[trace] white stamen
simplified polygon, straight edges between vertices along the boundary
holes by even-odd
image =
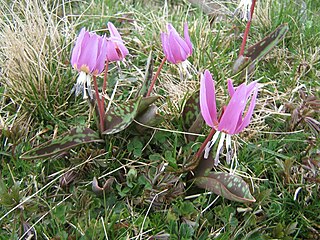
[[[224,142],[226,134],[222,132],[221,135],[217,150],[214,162],[214,165],[217,166],[219,162],[219,156],[221,151],[223,147]]]
[[[244,21],[248,21],[251,17],[251,12],[250,12],[251,10],[252,0],[240,0],[240,2],[238,6],[235,11],[235,15],[239,10],[241,10],[241,14],[243,22]]]
[[[86,88],[84,91],[87,89],[87,92],[89,96],[91,100],[93,97],[93,96],[91,84],[91,77],[92,79],[91,75],[88,74],[86,78]]]
[[[226,137],[226,148],[227,154],[226,156],[227,164],[230,164],[232,156],[232,150],[231,139],[231,135],[227,134]]]
[[[215,143],[218,138],[220,134],[220,133],[218,130],[213,136],[212,140],[208,142],[205,148],[204,158],[207,159],[209,155],[211,149]]]
[[[81,93],[83,92],[85,83],[86,81],[86,73],[82,71],[81,71],[77,79],[77,81],[75,85],[75,95],[77,96]]]

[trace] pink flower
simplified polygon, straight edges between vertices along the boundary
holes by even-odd
[[[105,36],[99,36],[94,33],[86,31],[85,28],[82,28],[79,34],[72,52],[71,63],[74,68],[80,72],[75,85],[72,90],[72,93],[74,90],[77,97],[81,92],[83,95],[83,99],[87,98],[87,92],[92,99],[91,82],[91,75],[97,75],[101,73],[104,69],[107,51],[107,40]]]
[[[188,32],[188,27],[187,23],[185,23],[184,28],[184,39],[181,38],[173,26],[170,24],[167,25],[168,33],[161,33],[161,40],[164,53],[168,61],[174,64],[176,64],[185,61],[192,53],[192,45]]]
[[[209,71],[205,70],[204,74],[201,76],[200,91],[200,106],[202,115],[206,123],[217,131],[209,145],[207,147],[205,153],[206,158],[211,148],[221,133],[221,136],[216,155],[215,164],[218,164],[219,154],[223,146],[224,139],[226,138],[227,152],[227,162],[230,162],[230,158],[231,140],[231,136],[240,132],[249,125],[256,102],[257,94],[257,82],[253,82],[248,85],[244,83],[242,84],[235,90],[230,79],[228,81],[228,90],[231,98],[228,104],[224,110],[222,116],[219,118],[217,113],[215,91],[215,84]],[[248,101],[251,95],[251,101],[245,114],[244,112]]]
[[[94,33],[86,31],[85,28],[82,28],[76,42],[72,52],[71,63],[74,68],[80,72],[81,71],[86,73],[90,73],[94,75],[100,74],[104,69],[105,58],[107,51],[107,41],[105,36],[101,37]]]
[[[126,48],[120,35],[118,31],[114,25],[110,22],[108,22],[108,28],[110,33],[110,37],[108,38],[107,47],[107,53],[106,57],[108,61],[122,61],[126,56],[129,52],[127,48]]]

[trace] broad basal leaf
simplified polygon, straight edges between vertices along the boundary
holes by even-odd
[[[121,131],[128,127],[133,121],[136,116],[138,112],[139,107],[141,100],[141,96],[140,98],[129,101],[120,105],[116,105],[110,108],[110,109],[106,114],[105,118],[106,126],[105,131],[101,134],[113,134]]]
[[[202,127],[204,123],[204,121],[200,112],[200,111],[199,90],[197,90],[188,98],[185,104],[184,108],[182,112],[183,125],[185,130],[191,133],[201,133]],[[187,135],[187,139],[190,141],[194,141],[197,137],[193,135]]]
[[[188,98],[183,109],[182,114],[183,121],[185,130],[188,130],[197,118],[200,112],[200,105],[199,94],[199,90],[197,90]]]
[[[199,187],[205,189],[223,197],[227,199],[239,202],[254,202],[256,201],[251,194],[249,188],[248,184],[240,177],[233,174],[222,172],[211,172],[205,176],[195,177],[195,184]]]
[[[141,113],[135,118],[137,122],[147,126],[152,127],[156,126],[162,122],[164,120],[162,116],[158,114],[158,107],[153,104],[154,105],[150,105],[145,111]],[[136,124],[136,129],[141,133],[149,129],[139,124]]]
[[[100,137],[98,133],[89,128],[83,127],[84,126],[79,126],[67,132],[60,136],[41,145],[25,153],[20,157],[23,159],[35,159],[44,158],[56,155],[60,153],[82,144],[94,142],[105,142]]]
[[[257,43],[250,47],[245,51],[244,56],[239,56],[239,57],[235,62],[233,68],[234,73],[240,72],[242,70],[246,67],[248,66],[252,69],[253,68],[255,63],[259,61],[273,48],[283,39],[285,35],[288,30],[288,24],[282,24],[275,30],[267,36]]]
[[[273,48],[283,39],[289,28],[288,29],[288,24],[282,24],[275,30],[267,36],[257,43],[250,47],[245,51],[244,56],[249,57],[250,57],[252,61],[258,61],[260,60]]]
[[[142,113],[147,110],[149,106],[155,102],[159,97],[160,96],[153,95],[155,96],[144,97],[142,98],[140,103],[138,107],[138,111],[137,114],[138,116],[141,112]]]

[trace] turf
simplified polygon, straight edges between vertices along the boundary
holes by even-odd
[[[248,81],[259,80],[260,88],[252,123],[234,139],[238,163],[236,168],[223,162],[214,170],[227,172],[234,171],[246,181],[256,202],[242,203],[232,201],[199,188],[192,182],[194,171],[183,171],[210,131],[207,125],[190,141],[184,125],[183,110],[189,96],[199,89],[200,75],[205,69],[209,69],[216,81],[217,97],[220,103],[225,100],[226,78],[233,78],[236,86],[245,79],[232,73],[232,66],[238,55],[246,23],[224,11],[217,19],[186,1],[115,1],[49,1],[45,4],[35,1],[1,1],[0,13],[0,134],[0,239],[24,239],[36,233],[38,239],[268,239],[317,239],[320,234],[320,192],[319,125],[310,123],[310,117],[319,123],[320,73],[320,2],[309,0],[270,0],[258,1],[249,36],[247,46],[254,44],[283,23],[288,23],[289,29],[284,39],[257,64],[252,75],[247,77]],[[111,97],[115,85],[118,85],[112,100],[117,107],[138,95],[144,81],[150,53],[154,63],[151,69],[156,72],[163,56],[159,32],[165,31],[168,21],[182,34],[184,21],[188,23],[194,53],[188,59],[192,67],[189,74],[181,75],[177,66],[166,62],[152,93],[160,95],[155,104],[163,121],[154,127],[146,128],[135,123],[121,132],[103,137],[105,141],[80,145],[46,158],[20,158],[27,152],[48,141],[59,138],[65,132],[78,126],[89,127],[97,132],[97,120],[86,101],[70,93],[78,76],[70,63],[71,50],[79,30],[84,27],[99,34],[107,33],[106,23],[110,20],[120,31],[130,54],[122,64],[110,64],[107,94]],[[101,188],[107,182],[104,193],[91,188],[95,176]],[[234,12],[236,5],[228,2],[229,12]],[[315,96],[308,99],[304,96]]]

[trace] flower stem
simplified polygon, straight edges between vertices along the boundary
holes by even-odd
[[[196,154],[197,157],[200,158],[202,153],[204,150],[207,144],[212,138],[216,131],[214,128],[212,128],[209,134],[205,140],[202,144],[200,148]]]
[[[162,61],[156,73],[153,78],[147,93],[146,96],[147,97],[149,97],[152,91],[158,76],[159,75],[162,68],[167,58],[165,56],[162,60]]]
[[[99,116],[100,122],[100,129],[101,133],[103,132],[105,128],[104,123],[105,114],[104,105],[103,99],[100,99],[97,83],[96,77],[97,76],[93,75],[93,79],[95,91],[96,99],[98,107]]]
[[[107,81],[108,67],[108,60],[106,60],[105,67],[104,81],[103,82],[102,94],[106,94],[105,93],[107,86]]]
[[[248,20],[244,34],[243,40],[241,46],[239,54],[239,56],[242,56],[244,53],[246,43],[250,28],[253,14],[255,6],[256,0],[252,0],[252,2],[250,12],[250,19]]]

